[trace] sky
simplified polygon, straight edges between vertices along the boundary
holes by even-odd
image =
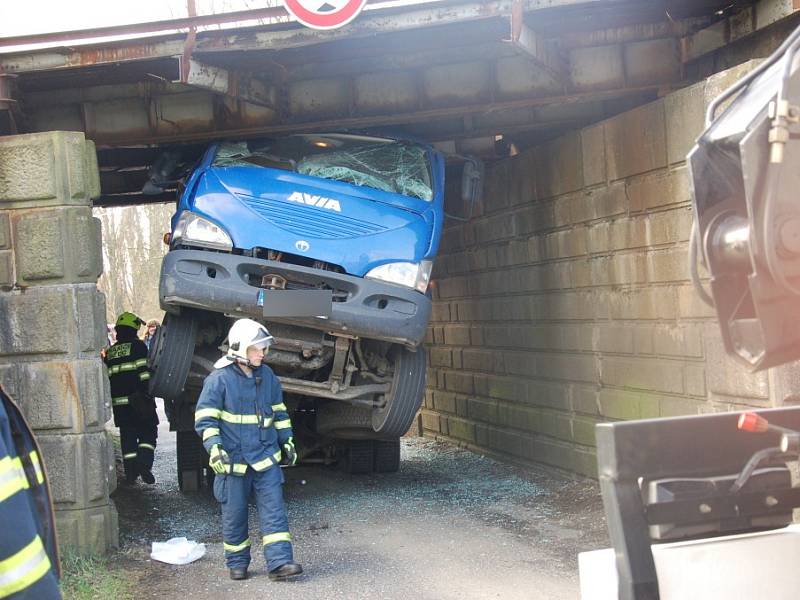
[[[43,32],[71,30],[122,24],[173,19],[187,16],[186,0],[81,0],[77,2],[66,2],[62,0],[0,0],[0,36],[12,36]],[[282,5],[281,0],[195,0],[198,14],[205,14]]]
[[[80,0],[71,2],[62,0],[0,0],[0,37],[15,36],[34,33],[61,31],[180,18],[187,16],[186,0]],[[198,14],[210,14],[260,8],[283,5],[282,0],[195,0]],[[388,5],[419,3],[426,0],[397,0],[387,2]]]

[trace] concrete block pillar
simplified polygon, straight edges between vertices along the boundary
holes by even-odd
[[[95,285],[102,270],[100,221],[92,217],[91,200],[100,194],[95,145],[78,132],[51,132],[37,134],[0,137],[0,382],[20,406],[38,438],[55,505],[60,547],[75,551],[101,553],[118,544],[118,521],[115,507],[109,497],[116,485],[112,445],[104,427],[110,415],[110,397],[107,377],[99,353],[105,342],[105,298]]]

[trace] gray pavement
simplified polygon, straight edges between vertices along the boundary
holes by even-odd
[[[596,483],[561,479],[548,473],[517,469],[446,444],[422,438],[404,438],[400,473],[365,476],[348,475],[333,467],[305,466],[286,470],[285,494],[297,560],[305,567],[305,574],[293,582],[269,582],[259,546],[254,543],[250,580],[243,582],[229,581],[223,560],[219,507],[207,491],[186,495],[178,491],[175,469],[175,438],[162,419],[155,469],[157,485],[121,486],[113,496],[120,514],[121,551],[112,559],[138,580],[135,597],[145,599],[190,597],[200,599],[279,597],[283,599],[386,599],[415,598],[435,600],[466,599],[565,599],[578,597],[577,552],[609,545]],[[176,567],[149,560],[150,543],[181,535],[207,544],[207,555],[191,565]],[[251,510],[250,530],[254,540],[259,537],[255,508]]]

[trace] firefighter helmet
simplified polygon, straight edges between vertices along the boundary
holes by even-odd
[[[221,368],[235,362],[242,362],[247,364],[247,349],[252,346],[263,348],[267,348],[271,345],[273,338],[268,331],[265,326],[251,319],[238,319],[231,327],[228,334],[228,347],[226,355],[219,359],[215,364],[215,368]]]
[[[126,326],[138,331],[139,327],[145,323],[141,318],[130,312],[123,312],[118,317],[115,326]]]

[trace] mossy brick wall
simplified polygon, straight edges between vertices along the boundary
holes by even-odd
[[[60,546],[83,552],[103,552],[118,543],[117,514],[108,494],[116,487],[113,450],[104,427],[111,414],[107,375],[98,353],[105,344],[105,299],[95,286],[102,269],[100,221],[92,217],[91,199],[99,195],[99,178],[94,143],[85,140],[83,133],[52,132],[40,134],[0,137],[0,384],[19,404],[38,439],[55,506]]]
[[[425,433],[516,462],[546,464],[585,475],[596,475],[594,425],[603,420],[672,416],[772,404],[769,374],[750,375],[725,356],[713,314],[697,297],[687,277],[687,247],[692,222],[690,183],[684,157],[703,128],[705,106],[723,89],[752,67],[747,63],[653,102],[494,164],[488,169],[484,200],[471,222],[446,227],[434,272],[434,312],[428,333],[429,357],[428,387],[421,416]]]

